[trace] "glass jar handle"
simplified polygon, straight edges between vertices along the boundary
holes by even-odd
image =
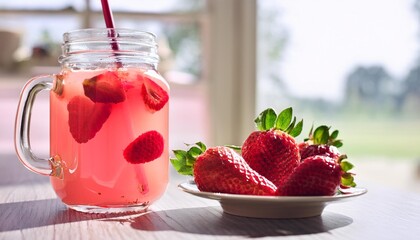
[[[53,90],[54,86],[54,75],[44,75],[42,76],[34,77],[27,82],[23,88],[21,93],[17,110],[15,125],[15,136],[14,140],[17,156],[24,166],[33,172],[44,175],[60,175],[61,171],[59,171],[60,167],[58,156],[47,159],[37,157],[32,151],[30,141],[30,123],[33,104],[36,96],[40,91],[47,90]]]

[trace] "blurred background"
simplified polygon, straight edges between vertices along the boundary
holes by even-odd
[[[222,144],[240,145],[253,128],[253,120],[259,112],[269,107],[279,110],[292,106],[298,118],[304,118],[304,132],[298,139],[306,137],[311,126],[324,124],[340,130],[339,137],[345,141],[342,149],[356,166],[357,177],[362,182],[376,182],[396,188],[420,192],[420,0],[359,0],[345,1],[323,0],[314,1],[306,0],[159,0],[149,1],[109,0],[117,27],[149,31],[157,34],[161,61],[158,69],[171,84],[170,148],[182,148],[184,143],[203,141],[209,145]],[[63,32],[81,28],[104,27],[99,0],[16,0],[0,1],[0,157],[13,155],[13,124],[20,89],[29,78],[41,74],[57,73],[59,69],[57,59],[61,52],[60,46]],[[33,149],[40,154],[48,155],[48,96],[45,92],[35,103],[31,131]]]

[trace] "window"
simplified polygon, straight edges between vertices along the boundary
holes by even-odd
[[[412,186],[415,181],[420,157],[420,77],[419,48],[420,44],[419,31],[420,1],[336,1],[332,0],[312,1],[277,1],[259,0],[258,33],[258,74],[257,109],[261,110],[272,105],[278,110],[292,105],[297,115],[306,119],[304,132],[306,136],[312,124],[318,125],[325,124],[340,130],[339,136],[345,141],[342,150],[347,153],[358,168],[359,175],[389,184],[407,187]],[[390,179],[388,172],[396,169],[404,177]]]

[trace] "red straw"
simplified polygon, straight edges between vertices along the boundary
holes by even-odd
[[[114,28],[114,22],[112,12],[110,9],[108,2],[108,0],[101,0],[102,7],[103,13],[104,18],[105,22],[107,28]]]
[[[110,29],[109,30],[108,37],[111,37],[112,43],[111,41],[111,46],[112,50],[116,51],[120,49],[119,48],[116,38],[117,37],[114,30],[114,22],[112,12],[108,3],[108,0],[101,0],[103,14],[105,22],[106,27]],[[117,67],[122,67],[122,63],[118,61],[117,62]]]

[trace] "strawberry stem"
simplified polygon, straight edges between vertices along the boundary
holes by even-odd
[[[240,153],[242,149],[242,147],[241,146],[233,145],[224,145],[224,146],[232,149]]]

